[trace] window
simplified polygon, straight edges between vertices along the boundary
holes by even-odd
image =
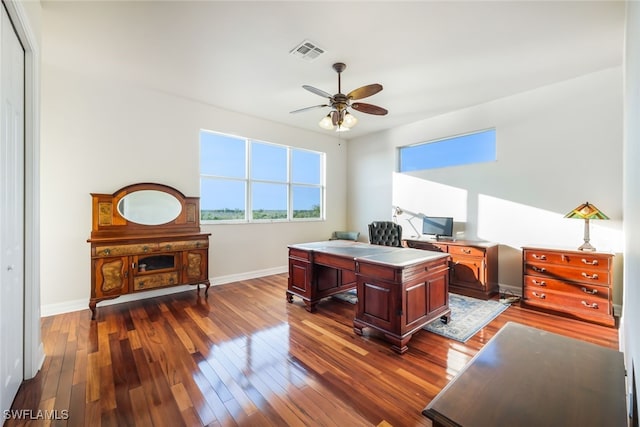
[[[201,220],[208,222],[243,222],[280,221],[323,218],[324,181],[324,153],[317,152],[227,135],[202,130],[200,137]]]
[[[399,172],[405,172],[477,163],[496,161],[496,136],[495,129],[484,131],[427,142],[399,148],[400,165]]]

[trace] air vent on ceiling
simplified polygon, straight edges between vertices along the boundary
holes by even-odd
[[[289,52],[290,54],[303,59],[307,61],[313,61],[326,51],[319,47],[314,43],[308,40],[305,40]]]

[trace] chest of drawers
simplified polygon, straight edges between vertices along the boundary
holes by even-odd
[[[615,327],[612,298],[613,290],[613,254],[532,247],[523,247],[523,292],[522,305],[550,310],[567,316]]]

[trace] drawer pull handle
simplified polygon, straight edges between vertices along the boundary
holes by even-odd
[[[165,249],[169,250],[173,247],[172,246],[171,244],[167,244],[166,246],[165,244]]]
[[[588,279],[597,280],[599,276],[595,273],[591,275],[588,274],[584,272],[583,271],[582,276]]]
[[[586,307],[594,309],[598,309],[598,304],[594,302],[595,303],[590,304],[583,300],[582,302],[581,300],[582,305]]]
[[[543,293],[539,294],[536,292],[532,292],[532,294],[536,297],[540,299],[544,299],[546,298],[546,294]]]
[[[138,285],[140,289],[141,288],[144,287],[145,282],[144,281],[140,281]]]
[[[145,246],[142,248],[143,252],[147,252],[149,248],[146,246]]]
[[[598,264],[598,260],[596,259],[589,261],[583,258],[582,260],[581,258],[582,263],[587,264],[585,265],[590,265],[597,266]]]
[[[542,280],[543,281],[539,281],[535,279],[532,279],[533,284],[544,287],[545,286],[547,286],[546,281]]]
[[[465,248],[461,249],[461,253],[462,252],[466,254],[471,254],[471,250],[469,249],[463,249]]]
[[[596,289],[592,289],[592,290],[585,288],[587,287],[582,287],[581,289],[584,293],[592,295],[594,295],[598,293],[598,290]]]
[[[542,273],[546,271],[546,268],[542,267],[532,266],[532,268],[534,271]]]
[[[104,249],[104,251],[103,251],[105,255],[109,255],[111,252],[111,250],[107,248],[108,249]]]
[[[547,260],[546,255],[542,255],[532,254],[532,256],[534,259],[541,260]]]

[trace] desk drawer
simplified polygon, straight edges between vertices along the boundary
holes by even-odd
[[[448,251],[452,256],[455,262],[456,256],[464,256],[481,257],[481,258],[485,256],[485,251],[483,248],[470,246],[459,246],[449,245]]]

